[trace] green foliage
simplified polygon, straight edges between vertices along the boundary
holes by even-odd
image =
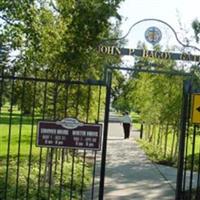
[[[192,27],[195,35],[196,41],[197,42],[199,42],[200,26],[200,23],[198,19],[195,19],[192,23]]]
[[[155,145],[148,142],[146,141],[140,140],[138,141],[140,146],[145,152],[150,160],[156,163],[161,164],[172,166],[174,164],[172,158],[170,156],[164,157],[162,153],[161,154],[162,150],[160,146],[161,145]]]
[[[130,112],[132,109],[132,103],[130,100],[129,95],[133,89],[132,87],[131,89],[131,84],[129,84],[129,82],[125,80],[125,77],[119,72],[114,71],[113,73],[112,90],[112,99],[113,97],[112,105],[117,111],[124,112]]]
[[[141,120],[147,123],[161,123],[178,124],[180,116],[180,112],[182,99],[182,83],[184,78],[179,76],[158,74],[145,73],[141,72],[131,72],[128,79],[120,78],[119,85],[115,94],[113,103],[113,107],[122,112],[126,110],[136,112],[140,114]],[[170,72],[174,72],[179,71],[176,66],[176,62],[169,60],[164,60],[156,58],[147,58],[140,58],[136,59],[134,68],[146,70],[154,70]]]
[[[199,169],[199,161],[200,161],[199,157],[199,153],[200,152],[196,153],[192,156],[191,154],[186,157],[186,169],[192,169],[192,161],[194,166],[193,167],[194,172],[195,171],[198,171]]]
[[[181,103],[182,89],[181,91],[182,82],[183,78],[170,75],[161,75],[141,74],[136,81],[135,101],[139,110],[141,114],[142,119],[148,123],[157,123],[168,122],[171,124],[177,123],[180,113]],[[157,69],[164,70],[168,70],[172,71],[174,63],[167,61],[154,60],[155,64],[157,65]]]
[[[178,131],[178,127],[171,126],[167,125],[157,125],[153,124],[155,125],[145,125],[144,129],[143,138],[142,140],[138,140],[139,144],[143,148],[149,159],[156,163],[172,166],[177,166],[178,141],[179,141]],[[199,165],[199,154],[200,136],[198,128],[196,131],[195,138],[195,144],[194,141],[194,135],[193,137],[194,131],[194,127],[190,126],[188,130],[188,133],[186,138],[185,139],[185,153],[188,152],[185,156],[185,160],[184,164],[186,169],[192,169],[192,161],[193,163],[193,169],[194,171],[198,171]]]
[[[18,195],[21,199],[25,199],[27,190],[27,181],[29,177],[29,199],[37,199],[38,191],[39,168],[40,164],[39,160],[40,154],[40,148],[35,146],[36,140],[37,121],[42,117],[36,114],[33,126],[32,146],[30,146],[32,125],[32,117],[28,116],[23,116],[21,130],[20,129],[20,113],[15,106],[13,109],[12,122],[10,144],[9,159],[7,163],[8,147],[8,137],[10,116],[6,109],[10,108],[4,106],[1,111],[1,118],[0,131],[1,129],[0,139],[1,143],[0,148],[0,191],[0,199],[3,199],[5,188],[5,180],[7,164],[9,165],[8,174],[8,195],[7,199],[15,199],[17,171],[17,166],[19,165]],[[62,149],[53,149],[52,170],[52,184],[51,199],[58,199],[60,188],[60,183],[62,160]],[[65,151],[64,155],[63,170],[62,195],[63,199],[69,199],[71,183],[72,157],[70,151]],[[49,177],[48,172],[44,169],[48,167],[48,162],[47,155],[49,155],[47,148],[42,148],[42,154],[40,188],[40,195],[41,199],[48,199]],[[83,159],[81,154],[76,154],[74,158],[74,167],[73,195],[73,199],[80,199],[80,194],[82,179],[82,175]],[[92,165],[86,161],[85,164],[85,175],[83,189],[87,189],[91,183],[92,171]],[[20,145],[20,152],[19,163],[18,160],[19,143]],[[30,164],[30,177],[28,176],[29,166]],[[19,141],[19,135],[21,132],[20,143]],[[31,157],[31,163],[28,162]],[[30,153],[30,147],[32,148]]]
[[[84,80],[91,79],[98,80],[103,79],[104,69],[105,65],[109,63],[119,63],[119,58],[100,54],[97,50],[98,45],[103,41],[110,38],[115,37],[119,34],[118,24],[111,23],[111,17],[119,21],[120,17],[117,11],[121,0],[116,1],[84,0],[78,1],[72,0],[68,1],[64,0],[33,0],[31,1],[27,0],[13,1],[3,0],[0,4],[1,12],[0,17],[3,22],[0,31],[0,35],[4,44],[8,46],[9,52],[16,50],[17,57],[13,61],[4,71],[10,75],[24,76],[36,78],[45,78],[46,71],[48,71],[48,78],[55,80]],[[21,100],[24,88],[21,83],[16,83],[15,92],[13,102],[16,105],[26,113],[31,113],[31,101],[34,96],[34,84],[31,82],[25,86],[24,107],[21,106]],[[52,95],[56,96],[54,92],[56,92],[58,97],[59,110],[64,110],[64,99],[60,96],[66,94],[66,88],[62,85],[55,86],[54,84],[48,86],[48,101],[51,105],[56,101]],[[73,98],[73,107],[68,111],[74,115],[74,106],[77,104],[75,96],[76,90],[70,89],[68,95]],[[44,99],[42,95],[34,101],[38,111],[41,110],[41,106]],[[79,90],[82,92],[81,97],[81,101],[85,102],[87,99],[86,90]],[[37,83],[36,88],[36,94],[41,93],[42,87]],[[48,106],[47,113],[52,114],[53,106]],[[10,95],[8,94],[2,104],[9,100]],[[84,115],[85,108],[82,108],[79,114]],[[98,96],[98,90],[93,91],[94,96]],[[4,92],[12,88],[4,85],[5,89]],[[92,100],[91,105],[96,103]],[[62,113],[57,114],[62,116]]]
[[[168,143],[166,157],[164,154],[163,148],[161,143],[159,144],[156,145],[154,141],[149,142],[149,140],[138,140],[139,144],[143,150],[144,150],[147,155],[149,159],[156,163],[171,166],[177,166],[177,159],[171,153],[172,149],[172,138],[170,138],[170,134],[169,133],[168,139]],[[192,138],[193,140],[192,136],[189,137],[187,149],[187,155],[185,159],[186,169],[188,169],[188,170],[192,168],[192,161],[193,163],[193,169],[194,171],[198,171],[199,167],[199,149],[198,149],[200,142],[200,138],[198,134],[196,137],[195,149],[194,156],[193,158],[192,153],[192,147],[193,145]],[[163,136],[163,141],[162,143],[164,143],[164,138]],[[164,134],[163,132],[160,134]],[[175,142],[174,145],[176,144]]]
[[[109,19],[112,17],[116,18],[120,20],[117,10],[121,1],[109,1],[109,4],[106,0],[102,1],[96,0],[68,1],[64,0],[60,1],[46,1],[36,0],[31,2],[27,0],[15,1],[14,5],[6,0],[1,3],[1,13],[0,17],[4,21],[4,25],[1,31],[5,39],[5,42],[11,43],[10,48],[17,49],[20,51],[20,61],[21,69],[25,65],[35,68],[39,67],[41,69],[44,67],[53,70],[66,71],[66,69],[77,72],[78,71],[85,73],[84,65],[90,68],[91,67],[94,74],[94,66],[97,72],[101,69],[105,59],[101,58],[96,50],[102,39],[112,37],[112,30],[113,26]]]
[[[41,175],[40,179],[41,179],[40,193],[38,194],[38,178],[39,171],[37,158],[33,160],[31,167],[31,170],[29,186],[29,199],[35,200],[39,194],[41,199],[48,199],[48,193],[49,185],[48,183],[49,179],[45,173],[45,162],[43,161],[41,165]],[[21,158],[19,174],[18,196],[21,198],[25,198],[27,190],[28,166],[28,162],[26,159],[22,160]],[[69,199],[71,183],[71,160],[67,162],[64,162],[63,167],[62,188],[63,186],[62,195],[63,199]],[[9,171],[8,190],[8,194],[7,199],[14,199],[16,191],[16,175],[17,171],[16,170],[17,163],[13,158],[9,163]],[[82,163],[81,159],[76,159],[75,162],[76,162],[74,172],[73,193],[73,199],[79,199],[81,187],[82,177]],[[60,188],[61,166],[60,162],[57,162],[57,172],[52,174],[52,182],[51,199],[54,200],[58,199]],[[1,161],[0,180],[0,190],[2,191],[5,186],[5,181],[6,163],[2,162]],[[86,165],[85,170],[84,189],[88,187],[91,182],[91,167],[87,166]],[[0,197],[3,198],[3,194],[1,192]]]

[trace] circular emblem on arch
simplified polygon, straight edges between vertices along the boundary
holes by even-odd
[[[150,43],[154,45],[160,42],[161,38],[162,38],[162,34],[159,28],[158,28],[154,26],[153,27],[149,27],[145,32],[145,39]]]

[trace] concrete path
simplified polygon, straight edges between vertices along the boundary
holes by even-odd
[[[176,174],[176,170],[175,168],[159,165],[154,164],[150,161],[149,161],[144,153],[138,146],[135,139],[139,137],[139,132],[135,131],[132,131],[130,139],[122,139],[124,138],[122,125],[118,123],[110,123],[109,126],[108,140],[107,151],[107,157],[106,172],[104,194],[104,200],[175,200]],[[99,181],[100,169],[100,163],[101,151],[97,155],[97,162],[94,195],[93,199],[98,200]],[[89,190],[88,193],[86,191],[86,198],[87,200],[91,199],[91,194]]]
[[[134,139],[134,137],[137,137],[137,132],[131,132],[131,138],[127,140],[123,140],[123,133],[122,126],[118,123],[110,123],[109,128],[109,133],[107,155],[106,175],[105,180],[105,192],[104,199],[107,200],[174,200],[175,192],[172,185],[161,174],[157,167],[150,162],[145,155],[143,151],[139,148]]]

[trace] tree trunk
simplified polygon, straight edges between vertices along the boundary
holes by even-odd
[[[175,146],[175,142],[176,136],[175,138],[176,134],[176,128],[174,125],[173,129],[173,133],[171,134],[173,134],[172,139],[171,152],[171,158],[173,158],[173,153],[175,148],[174,144]]]
[[[161,144],[160,143],[161,135],[161,125],[159,125],[158,135],[157,140],[157,145]]]
[[[164,158],[166,158],[167,152],[167,146],[168,142],[167,139],[168,141],[168,136],[169,126],[167,122],[165,133],[165,137],[164,150]]]
[[[152,140],[152,127],[153,126],[149,125],[148,137],[148,141],[151,142]]]

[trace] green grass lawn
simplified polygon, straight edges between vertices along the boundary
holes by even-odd
[[[148,138],[147,133],[144,133],[144,139],[138,141],[140,145],[145,151],[149,158],[153,161],[157,163],[169,165],[177,166],[177,154],[178,150],[177,149],[178,145],[178,141],[177,134],[174,135],[173,131],[169,129],[169,131],[166,138],[166,135],[165,130],[161,131],[159,137],[159,131],[158,126],[154,128],[151,140]],[[188,140],[186,139],[185,141],[187,145],[187,151],[186,158],[187,162],[186,165],[187,169],[191,168],[193,145],[193,139],[192,130],[189,135]],[[196,134],[195,144],[194,153],[194,169],[198,171],[199,163],[199,157],[200,135]],[[159,143],[158,142],[158,138],[160,138]],[[185,148],[185,154],[186,152],[186,146]],[[147,129],[143,131],[147,131]],[[174,143],[173,141],[174,138]]]
[[[42,158],[40,163],[40,156],[41,148],[36,146],[37,123],[41,118],[40,114],[33,117],[23,115],[22,119],[20,113],[15,107],[11,116],[5,107],[0,114],[0,199],[4,199],[6,178],[7,176],[7,199],[15,199],[17,191],[17,196],[24,200],[28,193],[30,199],[35,200],[38,194],[38,183],[40,184],[39,195],[42,200],[48,199],[49,181],[51,176],[51,193],[50,195],[52,200],[57,200],[60,192],[60,184],[62,187],[62,199],[65,200],[69,199],[71,183],[72,159],[72,150],[68,150],[54,149],[52,154],[47,153],[47,148],[42,148],[41,158]],[[73,189],[73,199],[80,199],[80,194],[82,179],[82,171],[83,161],[82,156],[76,156],[74,159],[74,173],[72,189]],[[86,189],[91,182],[92,172],[92,165],[86,163],[85,168],[84,189]],[[54,159],[50,159],[52,166],[52,174],[50,177],[48,172],[49,166],[46,157],[52,155]],[[62,154],[65,162],[62,162]],[[61,169],[63,170],[61,177]],[[39,177],[39,172],[40,174],[40,180]],[[39,171],[40,166],[41,170]]]

